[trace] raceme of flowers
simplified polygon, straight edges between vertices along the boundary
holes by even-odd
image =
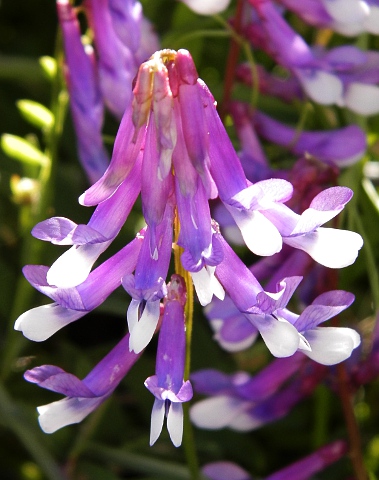
[[[82,380],[54,366],[46,365],[25,372],[27,380],[64,395],[64,399],[38,408],[42,430],[49,433],[66,425],[79,422],[108,398],[142,353],[158,329],[159,337],[155,374],[144,383],[155,398],[152,414],[150,443],[154,443],[159,436],[166,415],[169,434],[175,447],[181,444],[183,428],[182,403],[192,399],[192,386],[185,374],[186,326],[186,291],[193,283],[200,305],[209,305],[215,295],[221,302],[227,293],[228,302],[240,317],[242,344],[259,332],[270,351],[276,357],[293,357],[295,362],[309,361],[306,356],[324,365],[332,365],[348,358],[361,341],[353,329],[318,326],[350,306],[354,296],[341,290],[318,295],[299,315],[288,309],[287,304],[301,280],[301,276],[283,276],[269,292],[265,290],[249,268],[235,254],[211,216],[209,201],[218,198],[235,221],[247,246],[254,254],[268,257],[291,247],[303,252],[315,261],[330,268],[341,268],[353,264],[363,241],[357,233],[322,226],[339,214],[352,197],[352,191],[345,187],[331,187],[318,193],[304,211],[297,213],[286,205],[293,193],[291,182],[280,178],[268,178],[254,183],[247,179],[239,159],[218,115],[214,98],[198,75],[189,51],[162,50],[155,53],[139,67],[131,100],[127,105],[116,137],[111,161],[105,172],[79,199],[83,206],[97,206],[87,225],[77,224],[67,218],[53,217],[36,225],[32,232],[36,238],[56,244],[71,246],[51,266],[27,265],[23,274],[35,288],[51,298],[54,303],[29,310],[17,319],[15,328],[33,341],[43,341],[68,324],[77,320],[100,305],[117,288],[122,286],[131,297],[127,315],[128,333],[100,363]],[[133,240],[118,252],[93,269],[94,264],[119,233],[139,195],[146,225]],[[253,423],[256,406],[251,405],[252,399],[243,398],[243,410]],[[168,283],[167,278],[173,251],[181,266]],[[262,399],[271,396],[269,381],[262,393]],[[224,386],[223,399],[232,392],[232,387]]]

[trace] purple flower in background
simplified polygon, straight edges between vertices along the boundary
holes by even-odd
[[[245,34],[256,47],[264,50],[280,64],[291,72],[308,96],[317,103],[324,105],[330,105],[335,104],[341,107],[345,106],[358,113],[365,115],[373,115],[379,111],[378,79],[373,71],[377,70],[377,63],[364,52],[354,47],[344,46],[322,54],[316,49],[310,48],[301,36],[292,29],[275,6],[270,0],[249,0],[250,4],[255,8],[260,20],[259,22],[254,15],[251,23],[245,30]],[[336,11],[346,12],[345,8],[339,8],[339,2],[325,0],[324,4],[337,4]],[[355,2],[359,9],[363,2]]]
[[[294,154],[299,156],[306,155],[310,155],[319,160],[342,167],[356,163],[365,154],[367,146],[366,136],[363,130],[356,125],[351,125],[340,129],[320,131],[303,131],[297,136],[295,128],[287,126],[256,110],[251,120],[255,127],[258,134],[268,141],[287,147]]]
[[[197,14],[206,15],[212,15],[220,13],[227,8],[230,3],[230,0],[179,0],[188,6],[192,10]]]
[[[324,469],[331,464],[337,461],[347,454],[348,450],[348,446],[345,441],[337,440],[316,450],[315,452],[279,471],[266,477],[266,480],[292,480],[296,478],[296,480],[307,480],[316,473]]]
[[[156,374],[145,381],[145,385],[155,397],[151,418],[150,446],[154,444],[161,433],[164,417],[167,416],[167,426],[172,442],[177,447],[181,445],[183,430],[183,416],[182,403],[190,400],[193,394],[190,380],[184,381],[185,355],[185,348],[186,344],[184,307],[186,302],[186,292],[184,280],[178,275],[173,275],[169,284],[167,296],[165,300],[163,318],[159,334],[156,367]]]
[[[94,40],[98,63],[98,70],[99,82],[104,102],[108,108],[117,118],[121,118],[132,95],[132,81],[135,75],[137,66],[135,64],[133,56],[130,50],[120,39],[115,31],[109,6],[108,0],[86,0],[84,4],[88,17],[90,25],[94,33]]]
[[[266,477],[265,480],[308,480],[315,474],[342,458],[347,452],[347,443],[341,440],[337,440],[316,450],[315,452],[292,464]],[[213,462],[206,465],[202,468],[202,473],[210,480],[252,480],[251,476],[248,472],[232,462],[222,461],[218,462]]]
[[[252,478],[248,472],[237,465],[231,462],[225,461],[215,462],[206,464],[202,469],[203,475],[210,480],[252,480]]]
[[[320,27],[328,28],[347,36],[355,36],[363,32],[368,32],[374,34],[379,34],[379,5],[377,0],[370,1],[352,0],[308,0],[300,2],[293,0],[280,0],[280,3],[294,12],[305,21],[310,24]]]
[[[244,372],[238,372],[229,376],[213,370],[205,370],[194,372],[191,376],[195,392],[210,396],[194,404],[190,411],[191,420],[197,427],[212,430],[224,428],[228,428],[238,431],[249,431],[257,429],[268,423],[278,420],[288,414],[298,402],[311,394],[326,374],[326,368],[306,360],[300,353],[285,359],[276,359],[253,377]]]
[[[82,380],[56,366],[46,365],[27,370],[24,376],[27,381],[37,384],[41,387],[65,395],[66,398],[38,408],[40,426],[45,433],[52,433],[67,425],[81,422],[87,415],[93,411],[110,396],[123,378],[138,359],[140,355],[129,351],[129,333],[98,363],[98,365]]]
[[[97,77],[95,60],[92,47],[82,45],[80,28],[75,13],[68,0],[57,0],[58,19],[61,27],[64,45],[66,66],[65,70],[67,85],[70,96],[70,106],[76,133],[79,159],[91,183],[97,181],[105,171],[109,163],[108,155],[103,144],[101,133],[103,121],[103,104]]]

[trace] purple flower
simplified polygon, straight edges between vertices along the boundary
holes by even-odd
[[[82,380],[58,367],[50,365],[44,365],[25,372],[24,376],[27,381],[37,384],[41,387],[65,395],[64,399],[38,407],[40,426],[45,433],[52,433],[64,426],[80,422],[109,397],[120,382],[141,355],[129,352],[129,333],[97,364],[97,366]]]
[[[378,17],[379,13],[379,6],[376,1],[342,0],[307,0],[303,2],[298,2],[295,0],[279,0],[283,5],[294,12],[306,22],[319,27],[328,28],[347,36],[356,36],[363,32],[367,32],[378,35],[379,31]]]
[[[318,328],[319,324],[333,317],[348,307],[354,301],[354,295],[343,291],[328,292],[319,296],[299,315],[292,313],[286,308],[287,304],[300,281],[302,277],[291,277],[283,279],[276,287],[276,293],[265,292],[250,270],[246,267],[220,235],[220,239],[224,248],[224,259],[216,268],[216,276],[229,295],[237,308],[260,333],[271,353],[278,357],[287,357],[293,355],[298,349],[318,362],[327,365],[338,363],[348,358],[360,342],[359,336],[355,331],[348,328]],[[240,337],[238,341],[243,343],[251,335],[251,331],[244,329],[245,339]],[[234,279],[236,275],[239,279],[238,289],[234,288]]]
[[[54,300],[54,304],[26,312],[16,322],[15,328],[34,340],[43,340],[65,325],[79,318],[100,304],[121,284],[132,298],[127,315],[129,330],[126,358],[135,358],[149,343],[162,318],[155,375],[146,380],[146,385],[156,398],[152,413],[151,444],[159,437],[166,414],[169,433],[174,444],[180,446],[183,426],[182,403],[192,397],[192,385],[184,378],[185,330],[184,306],[185,294],[182,277],[174,276],[169,287],[165,283],[170,264],[175,224],[175,249],[179,248],[181,265],[191,276],[200,303],[207,306],[214,295],[221,299],[228,293],[232,302],[250,325],[242,326],[237,339],[235,326],[226,343],[245,343],[259,331],[271,352],[278,357],[288,357],[301,350],[323,364],[334,364],[348,357],[359,342],[359,336],[350,329],[319,329],[318,325],[345,309],[354,298],[346,292],[336,292],[316,299],[300,316],[287,310],[287,304],[299,281],[300,277],[287,277],[279,282],[274,293],[265,292],[259,282],[226,243],[210,214],[209,200],[220,198],[240,228],[246,243],[255,254],[270,255],[281,250],[284,243],[305,251],[323,264],[337,268],[352,264],[363,241],[358,234],[320,227],[339,213],[352,196],[351,190],[343,187],[331,188],[317,195],[300,216],[284,204],[292,196],[292,186],[287,180],[271,178],[252,184],[246,177],[239,159],[218,115],[213,97],[204,83],[199,79],[192,58],[186,50],[164,50],[156,53],[139,67],[132,98],[127,105],[116,137],[111,161],[103,176],[79,198],[85,206],[97,206],[87,225],[79,225],[65,218],[55,217],[39,224],[33,230],[33,235],[42,240],[71,247],[50,268],[38,265],[25,267],[24,274],[33,286]],[[93,265],[118,234],[140,192],[143,212],[147,227],[136,239],[91,272]],[[281,396],[273,398],[267,412],[258,404],[249,414],[253,421],[278,418],[302,397],[295,388],[283,395],[287,399],[280,408]],[[114,34],[106,0],[102,0],[100,9],[105,15],[103,37],[97,36],[99,56],[103,56],[101,43]],[[113,389],[113,383],[109,390],[93,391],[98,400],[91,400],[91,409]],[[112,52],[120,63],[124,61],[116,43]],[[91,21],[99,27],[98,11],[94,8]],[[106,73],[112,80],[114,64]],[[56,374],[58,370],[48,370],[48,377]],[[73,396],[82,398],[80,388]],[[161,300],[164,304],[163,319],[161,313]],[[105,48],[103,62],[109,52]]]
[[[108,296],[120,285],[122,277],[134,271],[141,246],[141,236],[138,237],[90,273],[85,281],[76,287],[66,288],[51,286],[47,281],[48,267],[37,265],[28,265],[24,267],[23,272],[26,278],[34,288],[53,299],[55,303],[34,308],[24,313],[16,320],[15,329],[22,331],[27,338],[36,341],[44,341],[64,326],[82,317],[103,303]]]
[[[191,377],[196,392],[208,395],[209,398],[201,400],[191,407],[190,412],[191,421],[199,428],[212,429],[230,428],[237,431],[250,431],[261,427],[266,424],[277,420],[288,414],[297,403],[312,393],[314,389],[325,376],[326,372],[325,367],[309,362],[300,353],[288,358],[275,360],[253,377],[244,372],[238,372],[229,376],[213,370],[205,370],[193,373]]]
[[[202,473],[210,480],[253,480],[249,473],[237,465],[231,462],[223,461],[213,462],[206,465],[202,468]]]
[[[86,0],[84,4],[88,17],[90,25],[94,32],[94,41],[98,59],[98,71],[100,87],[105,104],[116,117],[121,118],[125,109],[129,102],[132,94],[132,81],[136,72],[136,66],[131,51],[120,39],[115,31],[108,3],[108,0]]]
[[[266,480],[291,480],[296,478],[296,480],[306,480],[315,474],[341,458],[348,452],[348,447],[345,441],[338,440],[321,447],[311,454],[296,462],[267,477]]]
[[[367,146],[366,136],[362,129],[355,125],[351,125],[340,129],[324,131],[303,131],[297,137],[295,128],[292,128],[272,119],[263,113],[257,111],[252,118],[252,121],[258,134],[269,141],[283,146],[288,148],[296,155],[310,155],[318,159],[327,163],[334,163],[340,167],[348,166],[357,162],[365,153]]]
[[[347,446],[345,441],[338,440],[320,448],[313,453],[294,463],[266,477],[265,480],[309,480],[310,476],[322,470],[331,464],[337,461],[347,453]],[[202,473],[211,480],[253,480],[249,473],[234,463],[225,461],[219,462],[213,462],[206,465],[202,468]]]
[[[376,77],[366,73],[376,68],[365,53],[354,47],[344,46],[322,54],[316,49],[312,50],[300,35],[296,33],[284,19],[278,10],[270,0],[249,0],[259,14],[260,22],[256,21],[255,16],[251,28],[246,28],[245,33],[254,45],[263,49],[281,65],[289,70],[309,97],[316,102],[325,105],[335,104],[341,107],[345,106],[358,113],[365,115],[371,115],[377,113],[379,109],[379,97]],[[339,2],[326,0],[323,4],[336,7],[336,11],[347,12],[346,8],[340,9]],[[353,1],[359,10],[364,2]]]
[[[131,274],[127,275],[122,278],[122,284],[126,291],[131,295],[132,299],[128,309],[127,316],[129,331],[131,336],[130,341],[130,349],[138,353],[143,350],[150,341],[154,333],[157,326],[160,314],[160,301],[167,293],[165,281],[168,271],[171,256],[172,242],[173,205],[168,204],[166,208],[166,214],[163,221],[157,228],[155,241],[157,246],[155,251],[151,253],[151,229],[147,227],[142,246],[136,266],[135,277]]]
[[[190,400],[193,394],[191,383],[183,380],[185,363],[185,347],[186,343],[184,307],[186,302],[186,292],[184,280],[178,275],[173,275],[169,284],[167,296],[165,300],[163,317],[159,335],[156,366],[156,374],[145,381],[145,385],[155,397],[151,418],[150,446],[155,443],[161,432],[165,415],[167,419],[167,427],[173,444],[177,447],[181,445],[183,430],[183,418],[182,403]]]
[[[60,245],[74,245],[57,259],[50,268],[47,274],[48,284],[63,288],[69,288],[80,284],[86,279],[93,265],[97,259],[107,248],[120,231],[140,191],[141,164],[140,157],[135,163],[129,177],[123,182],[113,196],[97,206],[87,225],[78,225],[68,219],[60,217],[54,217],[39,223],[32,229],[32,235],[39,239]]]
[[[95,61],[92,48],[82,44],[80,28],[75,13],[68,0],[57,0],[58,17],[62,32],[65,52],[66,70],[65,70],[68,89],[70,96],[70,105],[77,139],[79,158],[84,169],[91,183],[97,181],[105,171],[109,163],[108,155],[104,147],[101,134],[103,119],[103,104],[97,78]]]

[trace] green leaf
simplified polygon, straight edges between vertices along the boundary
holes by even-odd
[[[6,154],[12,158],[25,164],[31,165],[44,166],[49,162],[49,158],[33,145],[29,142],[21,137],[15,135],[7,134],[3,134],[1,138],[1,146],[3,150]]]
[[[54,116],[51,111],[41,104],[37,102],[25,99],[17,101],[17,105],[21,113],[26,120],[33,125],[39,128],[47,129],[51,128],[54,122]]]

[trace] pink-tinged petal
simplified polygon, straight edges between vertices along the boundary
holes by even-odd
[[[207,1],[201,0],[180,0],[185,4],[192,10],[196,13],[202,15],[214,15],[222,12],[229,6],[230,0],[205,0]]]
[[[151,417],[150,443],[150,447],[154,444],[159,437],[162,430],[164,420],[165,412],[165,402],[156,398],[153,407]]]
[[[358,234],[350,231],[325,228],[320,227],[314,232],[294,237],[287,237],[283,239],[285,243],[295,248],[305,251],[316,261],[322,265],[331,268],[342,268],[353,264],[357,257],[359,251],[363,245],[362,237]]]
[[[47,282],[52,285],[62,288],[69,288],[74,287],[84,282],[88,276],[94,263],[110,244],[111,240],[100,244],[93,244],[77,246],[73,246],[58,258],[51,266],[47,274]]]
[[[172,442],[175,447],[179,447],[182,443],[183,431],[183,408],[181,403],[171,403],[168,413],[167,418],[167,428]]]
[[[259,211],[241,211],[226,205],[240,230],[246,245],[254,254],[261,256],[270,256],[278,252],[282,249],[282,238],[276,227]]]
[[[26,338],[38,342],[44,341],[65,326],[86,315],[87,311],[80,311],[64,308],[56,303],[46,305],[34,308],[22,314],[16,321],[14,326],[15,330],[21,331]]]
[[[202,473],[210,480],[253,480],[249,473],[237,465],[233,463],[225,461],[221,462],[216,462],[210,463],[206,465],[202,468]]]
[[[132,109],[130,104],[124,114],[115,140],[111,162],[104,174],[99,180],[81,195],[78,202],[86,206],[93,206],[98,204],[110,197],[127,177],[132,170],[143,144],[145,133],[145,128],[140,128],[136,134],[134,125],[132,119]]]
[[[308,96],[317,103],[324,105],[341,104],[343,96],[343,82],[335,75],[322,70],[310,69],[305,69],[295,68],[294,72]]]
[[[81,422],[84,418],[98,407],[109,395],[104,395],[103,397],[89,398],[71,398],[67,397],[59,401],[48,404],[37,408],[39,414],[39,418],[38,420],[42,430],[46,433],[52,433],[65,426]]]
[[[359,82],[352,82],[347,87],[344,97],[344,102],[347,107],[356,113],[366,116],[378,114],[379,110],[379,87],[375,85],[361,83]]]
[[[323,365],[335,365],[345,360],[351,356],[352,351],[360,345],[361,341],[359,334],[356,331],[349,328],[335,327],[318,327],[304,333],[304,336],[308,342],[311,348],[311,351],[303,351],[307,356],[313,360]]]

